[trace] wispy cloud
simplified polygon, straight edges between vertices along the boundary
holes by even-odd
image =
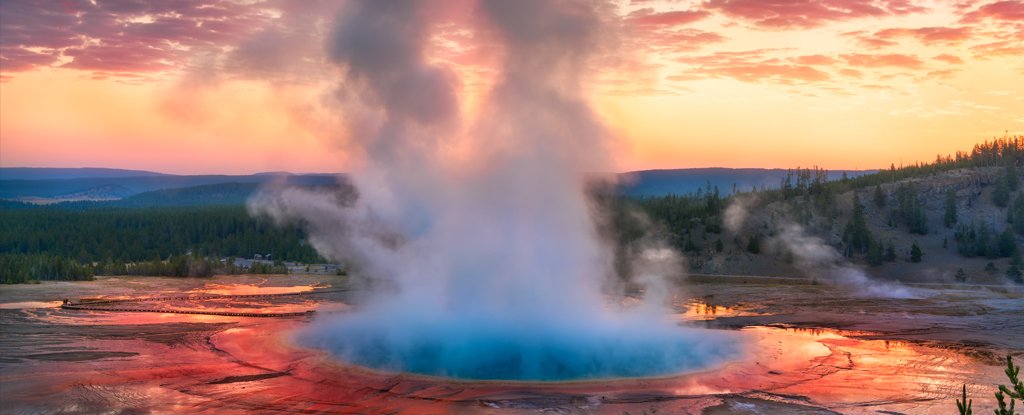
[[[147,2],[86,1],[76,2],[44,0],[28,2],[5,2],[0,17],[0,57],[5,72],[19,72],[41,67],[59,67],[100,72],[113,76],[184,69],[195,55],[203,51],[221,52],[232,48],[259,31],[271,26],[273,22],[298,6],[259,2],[248,4],[230,1],[204,1],[194,0]],[[329,7],[317,2],[304,2],[303,7]]]
[[[770,29],[792,29],[820,27],[830,23],[865,18],[874,18],[893,15],[902,15],[925,12],[926,8],[910,1],[834,0],[819,1],[811,0],[773,1],[748,0],[710,0],[705,4],[708,9],[719,11],[727,16],[748,21],[758,27]]]

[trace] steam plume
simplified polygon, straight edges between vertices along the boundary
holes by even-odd
[[[502,56],[498,77],[477,119],[463,128],[458,109],[457,80],[449,69],[431,63],[423,50],[440,17],[429,1],[352,1],[338,16],[329,45],[329,55],[345,72],[344,87],[338,94],[367,163],[351,175],[359,197],[339,199],[335,194],[296,189],[265,192],[249,202],[250,210],[283,221],[302,220],[315,247],[328,258],[354,265],[360,274],[391,282],[396,290],[382,293],[352,315],[318,321],[299,341],[327,349],[352,362],[380,368],[470,378],[541,379],[652,375],[670,373],[720,361],[736,351],[722,333],[693,334],[643,307],[625,313],[610,309],[600,292],[602,279],[612,276],[612,248],[597,235],[595,212],[583,190],[587,172],[608,171],[607,133],[586,101],[585,74],[591,59],[606,46],[607,21],[615,17],[609,5],[587,1],[480,1],[474,9],[479,32]],[[651,252],[649,264],[664,264],[671,254]],[[467,156],[454,158],[448,148],[459,144]]]
[[[919,292],[896,282],[880,281],[870,278],[864,270],[845,260],[842,255],[820,238],[809,234],[799,224],[784,222],[780,227],[781,231],[769,240],[769,244],[793,255],[795,263],[803,274],[816,280],[845,287],[851,290],[856,295],[865,297],[886,298],[920,298]],[[752,199],[736,199],[725,211],[725,223],[728,230],[733,233],[739,232],[751,215],[750,208]]]

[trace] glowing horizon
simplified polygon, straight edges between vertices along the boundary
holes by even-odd
[[[865,170],[923,161],[965,150],[986,139],[1024,132],[1024,7],[1024,1],[969,1],[952,4],[932,1],[887,0],[759,2],[750,0],[616,2],[615,47],[595,59],[590,94],[605,122],[619,136],[612,151],[617,171],[698,167],[736,167],[787,168],[817,166],[834,170]],[[209,1],[177,4],[123,5],[98,2],[12,3],[3,7],[0,44],[0,167],[109,167],[183,174],[244,174],[269,171],[345,172],[362,161],[339,136],[337,95],[344,87],[337,69],[326,62],[324,42],[338,4]],[[465,16],[469,1],[437,2],[432,10],[452,23],[436,29],[428,58],[445,64],[458,79],[460,108],[468,120],[491,81],[496,50],[474,34],[480,27]]]

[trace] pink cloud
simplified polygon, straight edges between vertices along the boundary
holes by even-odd
[[[628,38],[634,50],[641,50],[655,53],[672,54],[695,51],[703,48],[708,45],[722,42],[727,39],[720,34],[698,29],[681,27],[707,18],[711,13],[704,10],[696,10],[657,12],[651,8],[645,8],[630,13],[623,18],[624,25],[629,34]]]
[[[651,9],[642,9],[631,13],[627,16],[626,20],[628,24],[643,26],[673,26],[689,24],[696,22],[710,16],[710,12],[702,10],[656,12]]]
[[[883,2],[885,8],[895,15],[905,15],[919,13],[923,13],[929,11],[928,8],[920,5],[911,0],[889,0]]]
[[[46,66],[56,62],[57,56],[53,53],[41,53],[18,47],[4,46],[0,46],[0,68],[5,72],[16,72],[28,70],[38,66]]]
[[[738,18],[750,21],[757,26],[769,29],[793,29],[818,27],[833,22],[845,21],[862,18],[918,13],[927,10],[909,1],[901,0],[878,1],[874,0],[775,0],[771,1],[755,0],[710,0],[705,4],[708,9],[716,10],[730,17]]]
[[[878,49],[896,45],[896,42],[878,37],[865,31],[854,31],[841,33],[842,36],[850,37],[856,39],[861,46],[871,49]]]
[[[126,1],[72,2],[56,0],[5,2],[0,17],[0,57],[5,72],[19,72],[42,66],[51,66],[70,58],[62,67],[111,73],[124,72],[150,72],[178,68],[186,64],[190,51],[197,49],[217,49],[234,43],[258,30],[272,19],[261,11],[269,5],[261,3],[245,5],[229,1],[209,1],[191,0],[146,2]]]
[[[706,46],[712,44],[721,43],[727,39],[723,36],[717,33],[694,29],[681,29],[679,30],[654,31],[643,34],[642,39],[643,46],[652,51],[666,53],[675,53],[690,52],[702,49]]]
[[[861,46],[871,49],[878,49],[897,45],[900,39],[913,39],[927,45],[941,44],[946,45],[958,44],[972,39],[974,32],[972,27],[964,27],[931,27],[909,28],[892,28],[880,30],[872,33],[865,31],[855,31],[842,33],[841,35],[854,38]]]
[[[788,85],[823,82],[832,79],[830,74],[811,65],[828,65],[836,61],[824,55],[810,55],[793,58],[777,58],[767,56],[772,50],[752,50],[736,52],[720,52],[708,55],[678,59],[681,63],[695,65],[695,69],[685,74],[676,75],[668,79],[680,81],[707,78],[730,78],[745,82],[758,83],[763,82]]]
[[[986,19],[999,20],[1013,22],[1019,22],[1024,21],[1024,1],[1016,0],[1006,0],[986,4],[972,11],[968,12],[962,16],[961,22],[968,23],[975,23]]]

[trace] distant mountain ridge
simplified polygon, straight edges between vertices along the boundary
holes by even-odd
[[[223,205],[243,205],[249,197],[260,189],[263,183],[243,183],[231,182],[180,188],[164,189],[151,191],[133,195],[113,203],[114,205],[122,207],[177,206]]]
[[[271,183],[277,183],[302,186],[324,186],[335,185],[347,176],[340,174],[293,174],[285,172],[264,172],[248,175],[176,175],[134,170],[86,168],[78,169],[19,168],[0,168],[0,199],[15,200],[39,204],[47,204],[74,201],[102,201],[106,204],[130,206],[151,206],[155,205],[182,206],[201,204],[227,204],[242,203],[261,186]],[[688,168],[684,169],[650,170],[621,173],[619,187],[622,194],[631,197],[644,197],[694,193],[710,187],[724,194],[740,191],[777,188],[790,171],[785,169]],[[829,180],[838,180],[845,174],[850,178],[874,172],[870,171],[841,170],[828,172]]]
[[[0,198],[5,199],[44,198],[56,198],[62,195],[87,191],[95,188],[116,187],[125,189],[123,197],[159,190],[229,183],[253,183],[257,184],[278,183],[301,185],[326,185],[334,183],[344,175],[318,174],[301,175],[273,174],[256,175],[163,175],[116,177],[104,177],[27,180],[29,179],[0,180]]]
[[[94,168],[90,167],[82,168],[47,168],[25,167],[2,167],[0,170],[0,180],[63,180],[70,179],[103,178],[147,177],[166,176],[170,174],[149,171],[107,168]]]

